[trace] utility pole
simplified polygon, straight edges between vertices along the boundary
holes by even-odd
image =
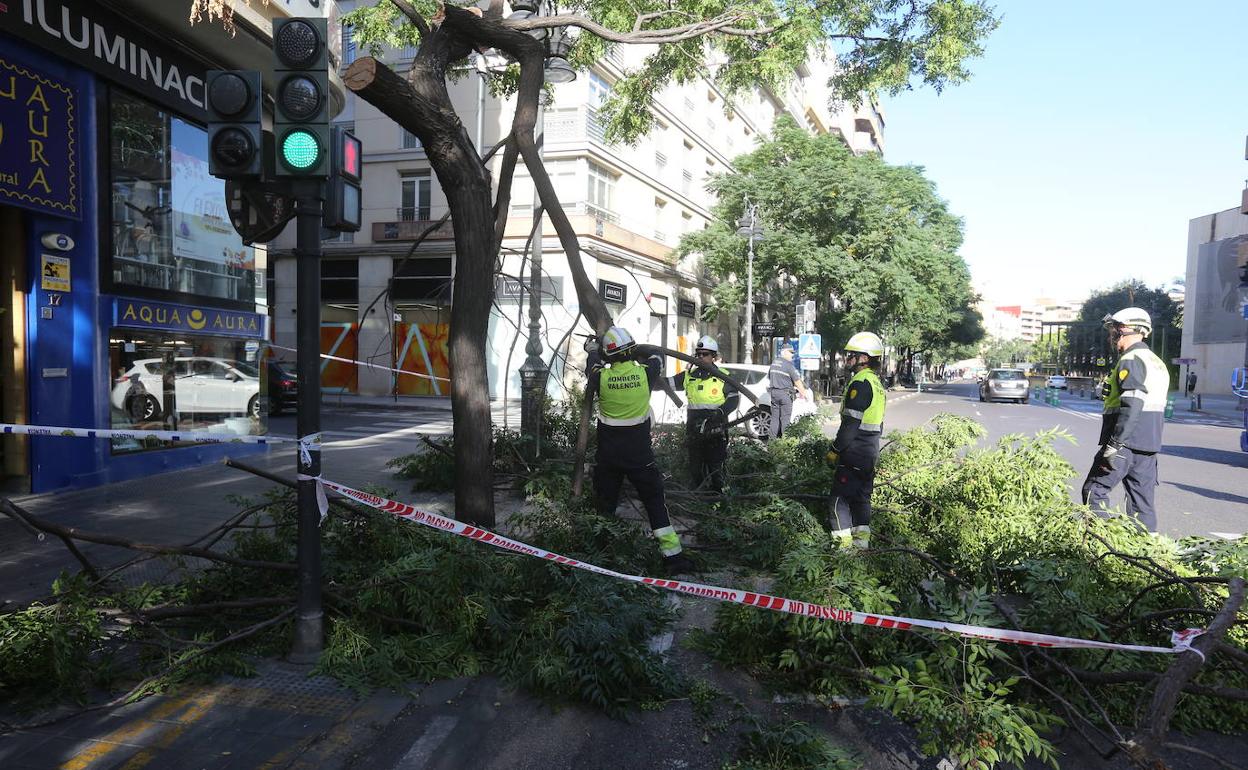
[[[745,216],[737,221],[738,229],[737,234],[747,238],[747,294],[745,306],[745,348],[743,362],[749,364],[753,363],[752,357],[753,349],[753,277],[754,243],[763,239],[763,229],[757,225],[757,204],[751,204],[747,197]]]

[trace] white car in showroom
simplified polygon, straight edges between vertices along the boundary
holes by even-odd
[[[253,417],[260,417],[260,372],[251,365],[243,362],[211,357],[177,357],[174,362],[176,409],[182,413],[238,414]],[[116,381],[111,396],[112,405],[138,421],[149,421],[161,418],[163,401],[162,358],[136,360]]]
[[[758,401],[765,409],[752,417],[743,424],[748,434],[755,438],[764,438],[768,432],[770,397],[767,389],[769,365],[755,364],[720,364],[741,384],[757,396]],[[676,407],[664,390],[652,392],[651,405],[656,423],[663,424],[684,423],[686,419],[686,407]],[[795,395],[794,400],[791,421],[816,412],[816,407],[811,401]],[[737,409],[729,420],[736,421],[752,408],[753,404],[746,396],[741,395]],[[684,391],[676,391],[682,402],[688,402]]]

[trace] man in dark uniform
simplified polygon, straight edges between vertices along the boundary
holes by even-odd
[[[1157,523],[1154,496],[1157,479],[1157,454],[1161,448],[1165,406],[1170,383],[1169,373],[1161,359],[1143,342],[1152,329],[1150,315],[1142,308],[1130,307],[1106,317],[1104,321],[1111,345],[1120,355],[1106,382],[1100,446],[1082,489],[1083,501],[1095,510],[1108,508],[1108,493],[1121,481],[1126,494],[1126,512],[1136,516],[1141,525],[1151,531],[1156,531]]]
[[[686,429],[688,458],[694,490],[722,493],[724,485],[723,465],[726,461],[728,444],[727,427],[730,415],[737,409],[740,395],[733,386],[711,372],[695,367],[690,367],[669,379],[673,389],[686,391],[688,404]],[[699,362],[725,374],[730,371],[714,365],[718,357],[718,345],[716,339],[704,335],[695,344],[695,355]]]
[[[622,327],[612,327],[602,336],[601,357],[591,352],[587,373],[587,392],[598,397],[599,410],[594,478],[597,508],[602,515],[614,516],[624,479],[631,481],[646,512],[653,532],[664,558],[665,567],[670,573],[689,572],[694,564],[683,554],[679,536],[672,527],[665,499],[663,477],[657,466],[651,442],[650,393],[662,387],[662,361],[655,355],[638,361],[635,339]]]
[[[801,374],[792,362],[794,352],[790,346],[784,345],[780,350],[780,355],[772,364],[768,372],[768,392],[770,400],[770,422],[767,438],[780,438],[791,420],[793,404],[793,395],[795,390],[804,398],[809,398]]]
[[[834,468],[834,479],[831,494],[831,528],[833,537],[843,546],[851,545],[864,549],[869,547],[872,491],[879,457],[886,398],[878,373],[884,351],[882,341],[875,333],[859,332],[850,338],[845,348],[848,369],[851,375],[841,405],[840,426],[827,460]],[[842,501],[847,505],[850,516],[849,526],[845,526],[838,509]]]

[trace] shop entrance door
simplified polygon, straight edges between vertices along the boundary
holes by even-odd
[[[0,242],[0,422],[22,424],[27,423],[25,291],[26,279],[24,244],[25,240],[25,217],[21,210],[0,205],[0,231],[6,235]],[[24,493],[30,490],[28,440],[25,436],[5,435],[0,438],[0,493]]]

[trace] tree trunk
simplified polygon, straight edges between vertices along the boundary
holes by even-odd
[[[453,370],[451,390],[455,460],[456,517],[483,527],[495,526],[492,465],[492,428],[486,360],[486,341],[492,301],[494,264],[497,251],[494,240],[495,224],[490,182],[483,163],[452,107],[445,85],[445,65],[462,49],[436,29],[422,44],[407,81],[369,56],[355,60],[343,79],[348,88],[419,138],[449,202],[456,252],[456,270],[452,298],[449,353]]]

